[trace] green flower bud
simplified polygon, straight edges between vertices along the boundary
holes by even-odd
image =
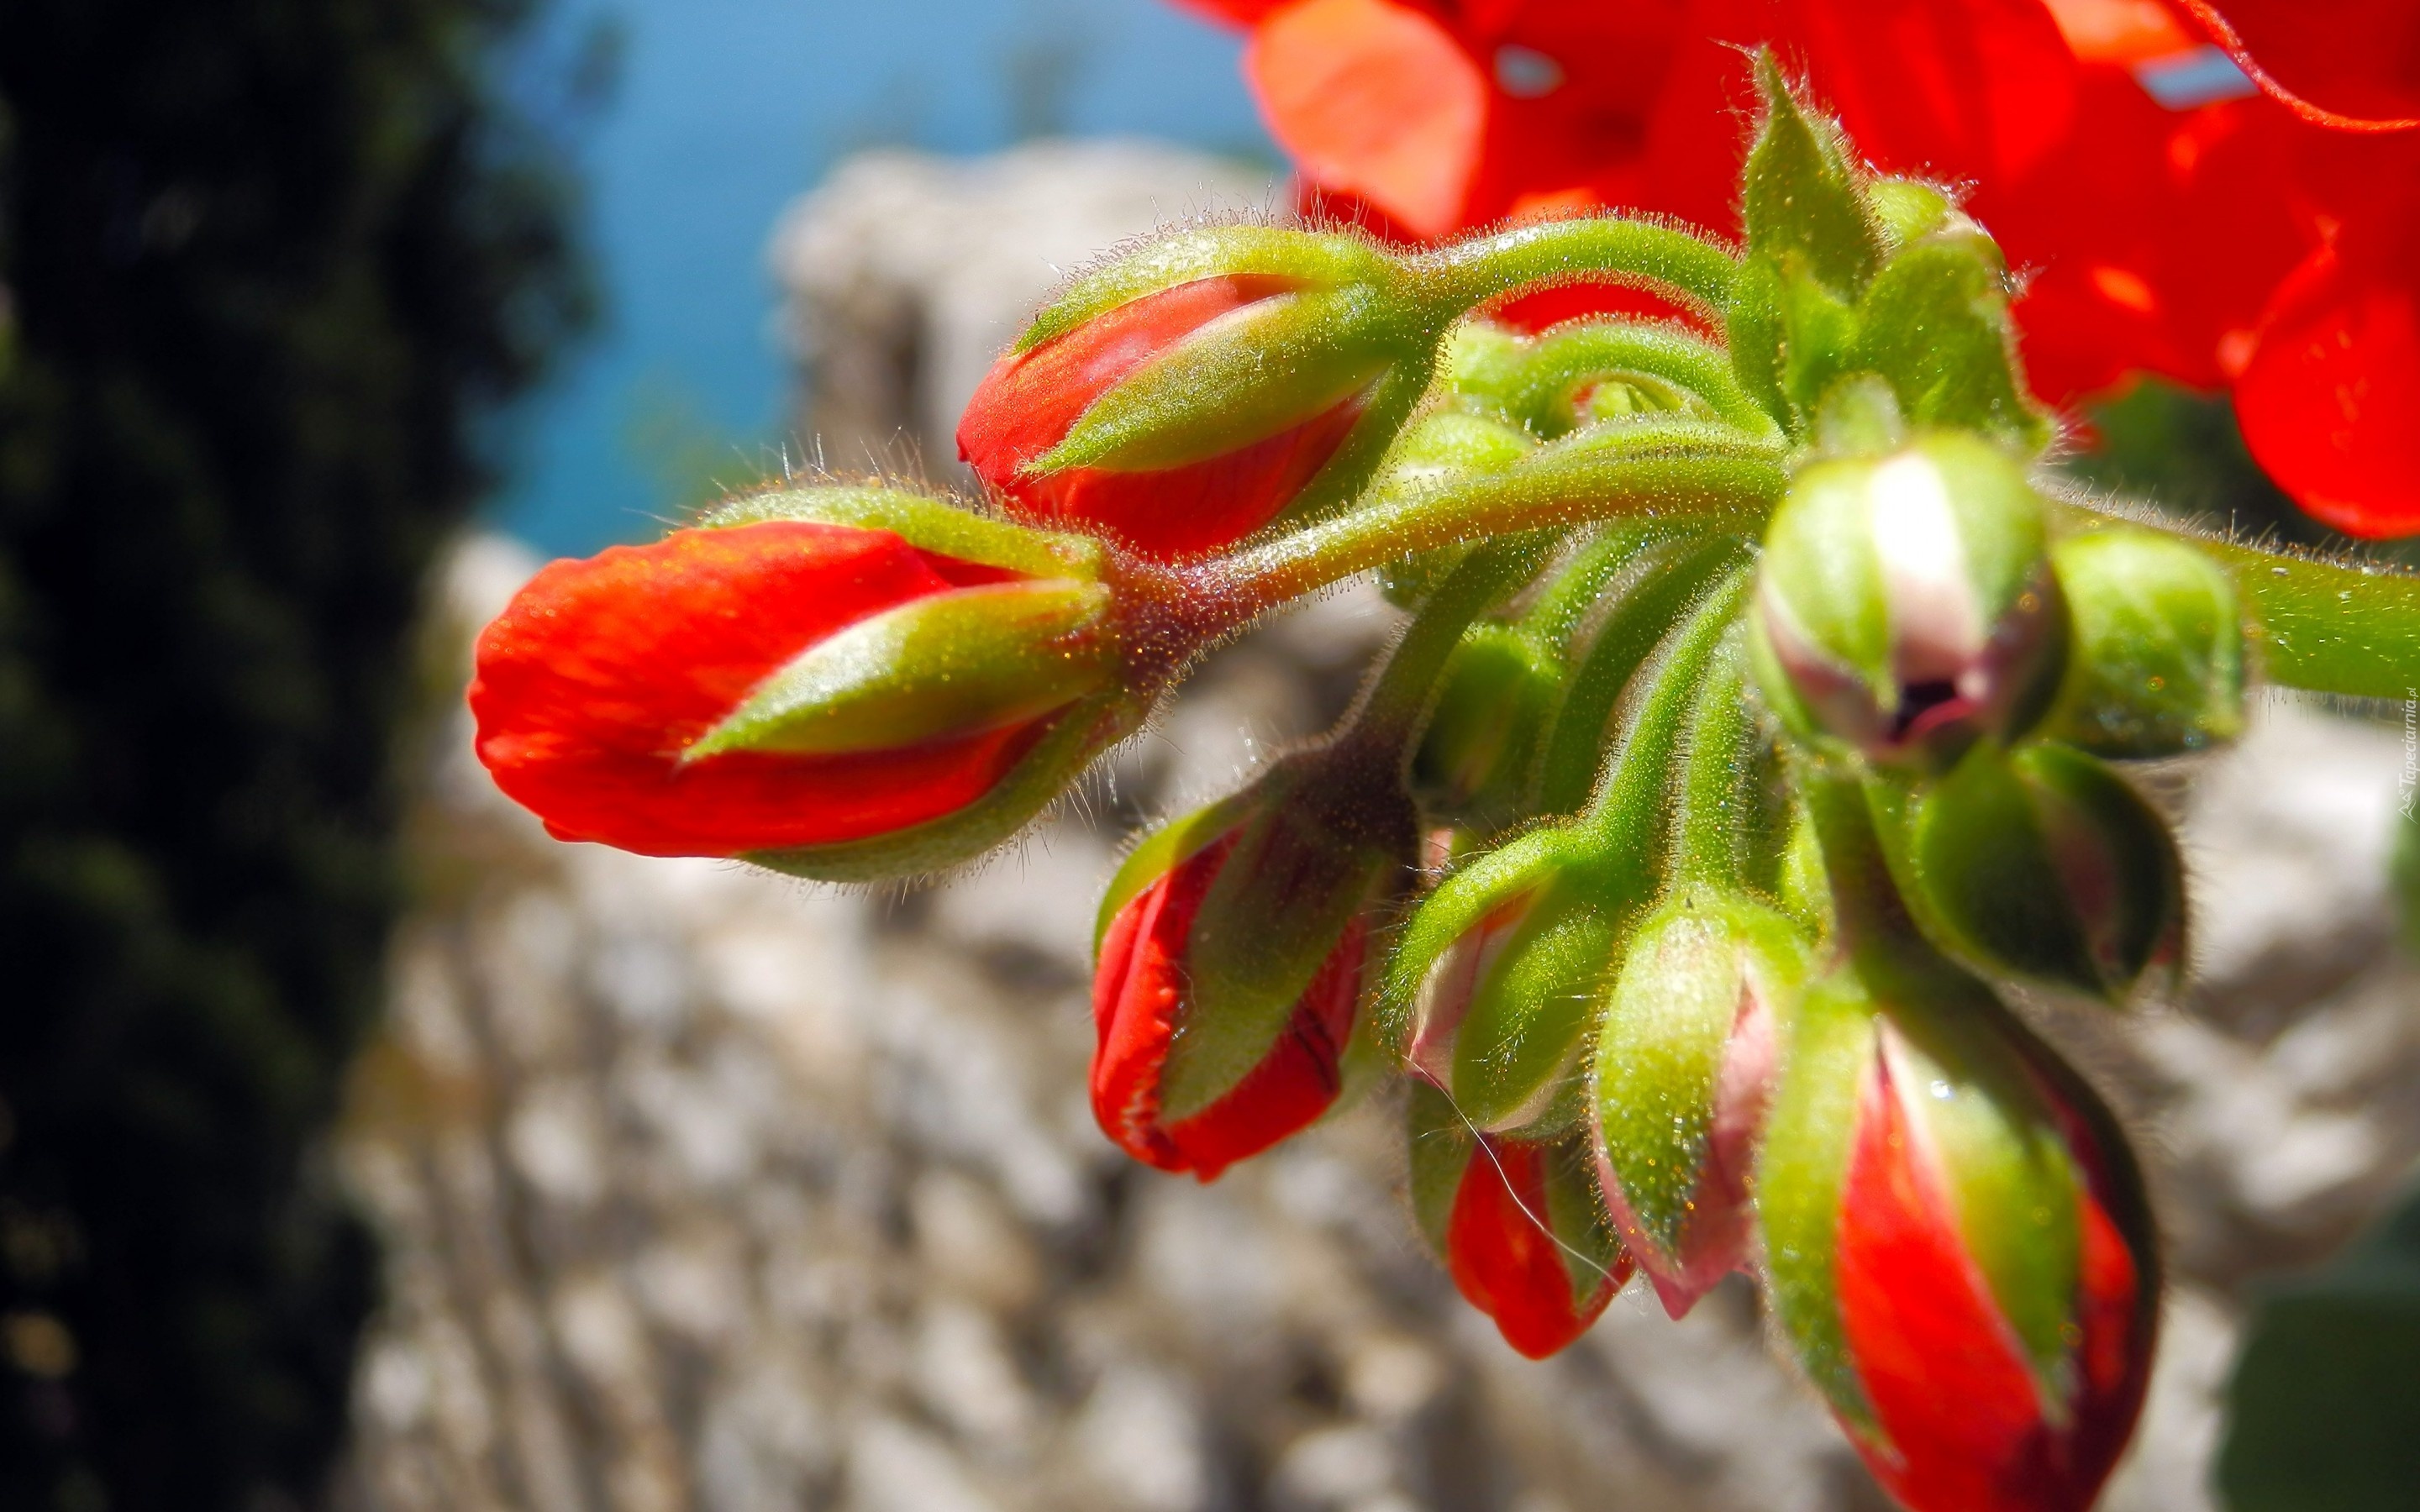
[[[2184,895],[2180,854],[2163,820],[2121,778],[2088,754],[2043,742],[2009,753],[1979,747],[1917,802],[1910,841],[1915,903],[1959,949],[2004,970],[2122,1003],[2144,986],[2159,992],[2173,984],[2183,955]]]
[[[1396,978],[1418,980],[1404,1040],[1404,1056],[1418,1072],[1448,1094],[1475,1126],[1488,1133],[1520,1131],[1525,1138],[1544,1138],[1576,1119],[1581,1111],[1575,1073],[1602,980],[1615,957],[1621,936],[1619,911],[1606,905],[1622,891],[1579,856],[1569,830],[1541,831],[1481,857],[1425,900],[1390,970]]]
[[[2044,732],[2095,754],[2115,759],[2162,757],[2200,750],[2235,739],[2242,732],[2246,661],[2242,614],[2233,583],[2225,570],[2187,542],[2149,531],[2114,527],[2061,541],[2052,552],[2074,629],[2066,678]]]
[[[1769,525],[1753,612],[1752,656],[1766,700],[1801,739],[1838,741],[1885,763],[1945,767],[1978,738],[2012,739],[2034,724],[2055,687],[2065,652],[2066,616],[2046,547],[2044,508],[2017,462],[1988,441],[1959,432],[1931,432],[1889,455],[1825,458],[1803,468]]]
[[[1369,940],[1411,876],[1417,831],[1409,803],[1390,784],[1372,783],[1366,762],[1339,759],[1333,746],[1287,759],[1240,794],[1171,824],[1142,842],[1121,869],[1103,902],[1096,936],[1094,1112],[1105,1133],[1139,1160],[1211,1180],[1229,1164],[1264,1149],[1317,1119],[1338,1099],[1372,953]]]
[[[2158,1260],[2139,1177],[2111,1117],[2075,1075],[2024,1032],[1982,985],[1939,960],[1846,959],[1802,994],[1758,1169],[1755,1193],[1773,1311],[1783,1337],[1875,1473],[1904,1505],[1922,1507],[2087,1507],[2121,1448],[2143,1398],[2157,1321]]]
[[[1461,321],[1450,335],[1440,355],[1438,381],[1453,409],[1468,413],[1512,418],[1535,343],[1521,332],[1481,316]]]
[[[1627,950],[1597,1035],[1590,1103],[1603,1192],[1622,1239],[1675,1318],[1749,1256],[1747,1193],[1751,1163],[1761,1131],[1789,1010],[1807,969],[1807,945],[1795,928],[1770,909],[1742,894],[1703,885],[1685,885],[1641,926]]]
[[[1598,1317],[1633,1271],[1596,1198],[1585,1141],[1575,1136],[1547,1143],[1475,1134],[1443,1093],[1417,1084],[1407,1103],[1411,1188],[1416,1219],[1466,1300],[1492,1317],[1509,1345],[1530,1358],[1545,1358],[1570,1344]]]

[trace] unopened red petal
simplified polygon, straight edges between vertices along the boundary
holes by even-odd
[[[1305,992],[1269,1054],[1228,1093],[1193,1117],[1166,1126],[1164,1132],[1200,1180],[1212,1181],[1233,1163],[1258,1154],[1313,1122],[1333,1104],[1342,1088],[1340,1064],[1361,992],[1367,948],[1367,925],[1357,916]]]
[[[899,750],[830,757],[733,752],[681,764],[681,752],[743,701],[756,684],[808,646],[856,621],[924,595],[1004,576],[923,551],[889,532],[794,520],[677,532],[651,546],[613,548],[595,558],[550,564],[480,637],[471,694],[480,757],[505,793],[539,815],[555,834],[646,854],[727,856],[851,841],[926,822],[960,810],[990,791],[1032,740],[1034,727],[1012,727]]]
[[[1531,1145],[1481,1137],[1456,1193],[1446,1235],[1449,1268],[1460,1294],[1493,1319],[1509,1346],[1531,1359],[1544,1359],[1571,1344],[1600,1316],[1619,1287],[1616,1278],[1605,1277],[1585,1296],[1579,1294],[1560,1242],[1549,1228],[1544,1154]]]
[[[1193,922],[1220,865],[1236,841],[1232,834],[1183,860],[1125,904],[1105,934],[1095,972],[1094,1003],[1096,1047],[1091,1073],[1091,1094],[1096,1120],[1106,1135],[1135,1158],[1168,1171],[1183,1171],[1190,1165],[1186,1155],[1159,1126],[1159,1083],[1187,989],[1183,961]]]

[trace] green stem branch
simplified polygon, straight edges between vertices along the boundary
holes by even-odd
[[[1737,262],[1726,249],[1668,225],[1615,215],[1538,224],[1446,247],[1411,259],[1412,269],[1450,308],[1466,309],[1528,285],[1606,276],[1651,284],[1707,312],[1720,312],[1727,304]]]
[[[1553,532],[1539,532],[1490,543],[1467,556],[1423,604],[1346,718],[1339,745],[1404,762],[1430,715],[1440,677],[1469,624],[1534,575],[1553,544]]]
[[[1341,515],[1266,545],[1195,570],[1202,595],[1233,606],[1247,616],[1370,569],[1425,551],[1494,536],[1622,517],[1682,522],[1692,528],[1755,529],[1780,497],[1786,479],[1779,447],[1702,422],[1641,423],[1581,447],[1544,450],[1512,469],[1411,492]]]

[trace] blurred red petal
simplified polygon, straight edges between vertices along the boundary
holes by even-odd
[[[1175,5],[1213,22],[1239,27],[1249,27],[1256,24],[1287,4],[1290,0],[1172,0]]]
[[[1310,177],[1326,186],[1364,195],[1418,236],[1435,238],[1456,228],[1479,158],[1487,118],[1488,84],[1478,64],[1439,23],[1421,12],[1384,0],[1303,0],[1274,13],[1254,31],[1244,63],[1273,134]]]
[[[2388,132],[2420,129],[2420,8],[2407,0],[2340,0],[2321,8],[2288,0],[2178,0],[2261,88],[2310,123],[2346,131]]]
[[[2307,251],[2311,235],[2297,214],[2295,137],[2310,135],[2275,104],[2256,97],[2176,113],[2159,106],[2124,69],[2095,65],[2080,70],[2075,128],[2069,141],[2035,173],[2013,184],[1984,184],[1973,207],[2027,278],[2015,312],[2024,335],[2022,357],[2036,391],[2057,403],[2109,387],[2133,371],[2149,371],[2198,389],[2220,388],[2229,374],[2226,353],[2256,326],[2274,285]]]
[[[2013,178],[2037,163],[2067,136],[2074,107],[2077,62],[2040,0],[1705,0],[1700,8],[1709,36],[1736,44],[1775,43],[1788,68],[1804,69],[1816,102],[1837,113],[1861,151],[1885,171],[1987,180]]]
[[[2161,0],[2045,0],[2045,5],[2072,53],[2082,61],[2126,66],[2176,54],[2194,46],[2193,38]]]
[[[2407,224],[2396,235],[2372,226],[2349,230],[2341,241],[2317,251],[2280,286],[2260,332],[2258,345],[2235,388],[2236,408],[2247,444],[2263,468],[2312,516],[2350,534],[2377,538],[2420,533],[2420,224]]]

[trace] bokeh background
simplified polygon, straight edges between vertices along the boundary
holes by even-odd
[[[541,558],[646,536],[720,491],[814,465],[951,475],[950,422],[985,362],[1064,269],[1156,224],[1291,203],[1235,68],[1235,39],[1151,0],[11,0],[0,8],[0,1507],[34,1509],[824,1508],[861,1512],[1521,1512],[1879,1507],[1811,1401],[1767,1358],[1751,1292],[1730,1287],[1680,1326],[1632,1296],[1563,1358],[1524,1363],[1453,1298],[1402,1213],[1393,1109],[1362,1107],[1207,1190],[1133,1168],[1090,1129],[1081,1093],[1089,912],[1124,834],[1331,718],[1391,621],[1375,599],[1344,594],[1229,650],[1078,806],[995,867],[918,895],[821,893],[721,864],[652,861],[549,841],[470,763],[459,702],[469,636]],[[2160,776],[2197,871],[2200,982],[2186,1000],[2113,1024],[2029,1005],[2109,1090],[2147,1145],[2178,1274],[2152,1404],[2112,1509],[2408,1508],[2420,1468],[2420,1208],[2399,1207],[2420,1146],[2420,983],[2394,869],[2409,757],[2402,711],[2271,705],[2241,753]],[[2111,398],[2076,471],[2180,511],[2317,541],[2246,462],[2223,405],[2149,386]]]

